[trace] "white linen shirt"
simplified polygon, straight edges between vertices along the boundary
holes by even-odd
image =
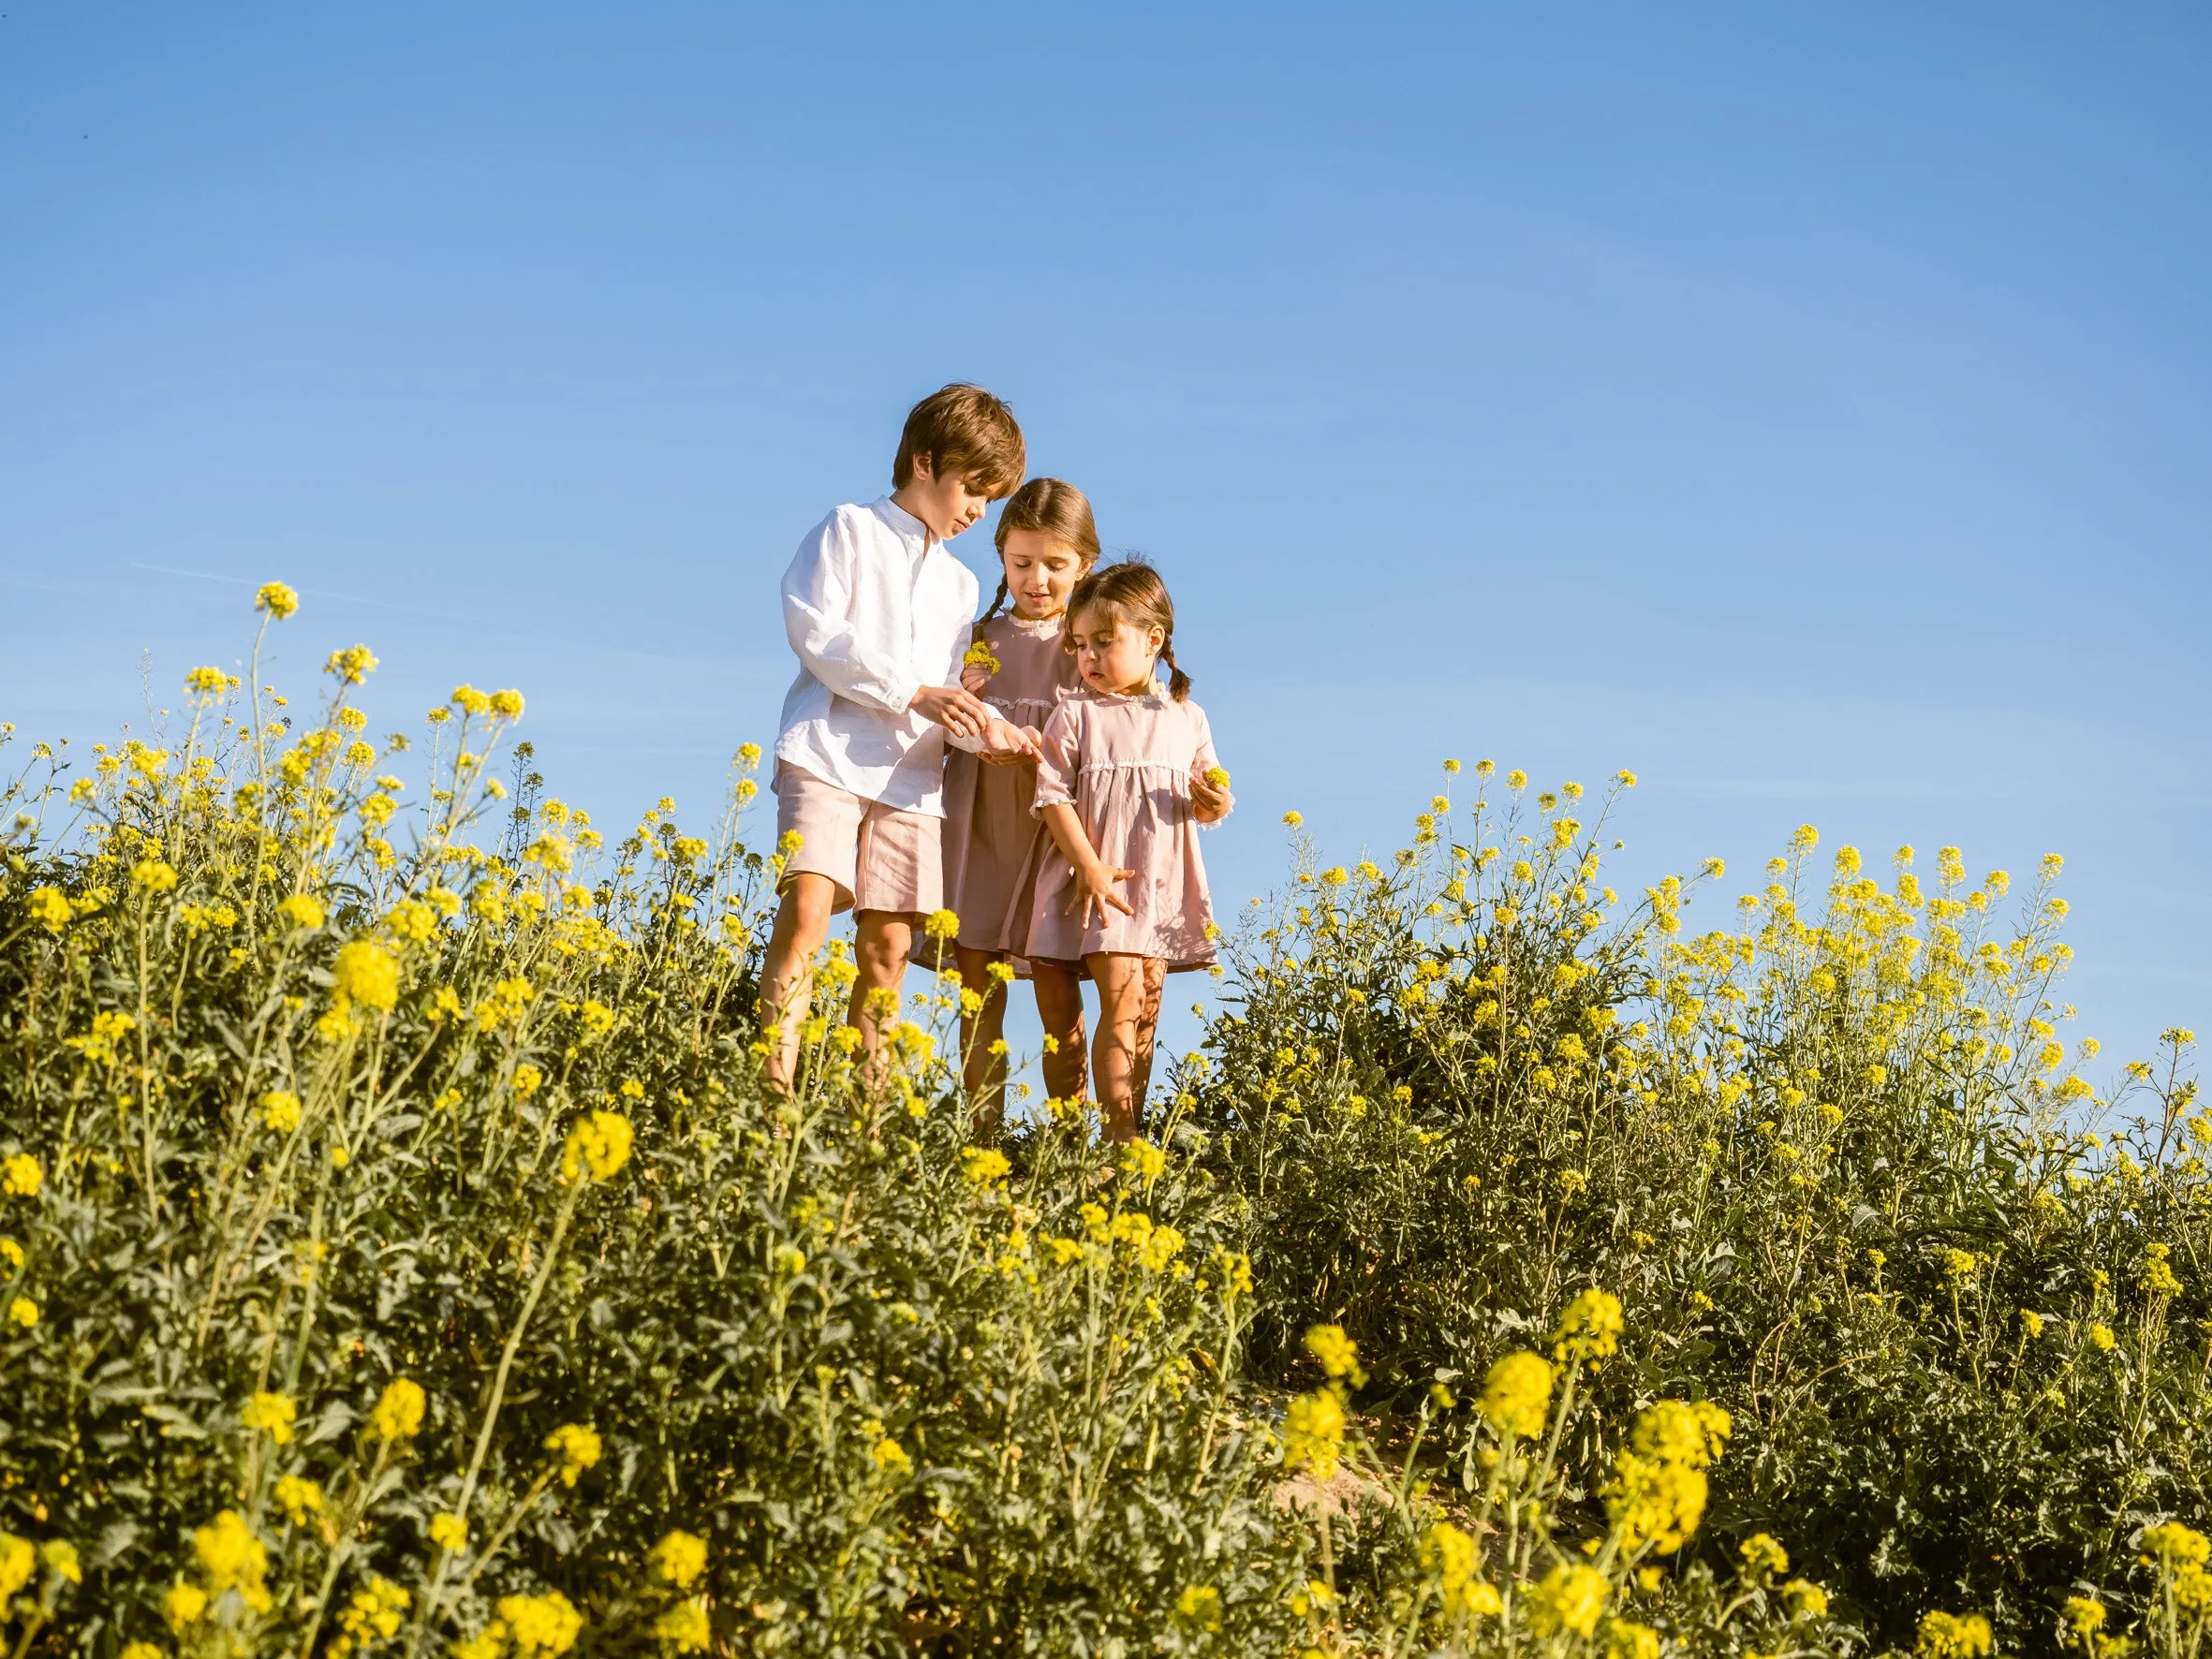
[[[942,817],[946,728],[907,709],[919,687],[957,685],[979,599],[978,580],[924,525],[886,496],[867,506],[840,506],[803,540],[782,580],[787,635],[801,666],[784,702],[775,756],[858,796],[894,809]]]

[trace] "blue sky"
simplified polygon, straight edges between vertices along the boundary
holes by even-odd
[[[1153,556],[1179,601],[1179,645],[1238,784],[1241,814],[1207,844],[1220,895],[1234,900],[1280,876],[1282,810],[1300,807],[1334,855],[1397,845],[1447,754],[1593,782],[1626,765],[1644,777],[1620,821],[1631,882],[1719,854],[1736,888],[1801,821],[1870,851],[1957,842],[1977,870],[2066,852],[2082,1023],[2116,1061],[2168,1023],[2210,1021],[2205,623],[2212,518],[2212,24],[2200,7],[162,7],[0,0],[0,707],[28,735],[103,736],[191,667],[243,649],[251,585],[282,577],[307,595],[274,671],[301,690],[328,649],[362,639],[383,657],[369,707],[394,726],[461,681],[520,686],[553,787],[612,822],[669,792],[703,819],[737,741],[768,739],[789,669],[774,584],[798,536],[834,503],[880,493],[905,407],[948,378],[981,379],[1013,401],[1034,465],[1092,492],[1107,545]]]

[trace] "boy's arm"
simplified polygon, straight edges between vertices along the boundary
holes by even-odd
[[[886,713],[902,713],[911,709],[957,731],[981,732],[989,717],[988,706],[958,688],[924,686],[909,661],[865,639],[854,626],[850,615],[854,566],[859,556],[843,516],[834,515],[802,546],[784,576],[783,600],[788,639],[803,665],[837,696]]]

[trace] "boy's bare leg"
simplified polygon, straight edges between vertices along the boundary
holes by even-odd
[[[1099,1024],[1093,1050],[1094,1074],[1108,1138],[1121,1142],[1134,1138],[1139,1132],[1166,964],[1163,961],[1124,954],[1096,953],[1084,959],[1101,996]]]
[[[1080,1101],[1085,1094],[1084,1014],[1080,976],[1051,964],[1037,962],[1032,964],[1033,982],[1039,1014],[1046,1035],[1057,1044],[1056,1050],[1044,1054],[1042,1067],[1047,1095],[1057,1100]]]
[[[1007,1064],[1004,1054],[991,1051],[1002,1037],[1007,1001],[1005,986],[989,971],[994,964],[1005,961],[1006,953],[955,946],[955,956],[964,992],[972,991],[983,999],[981,1008],[972,1017],[963,1008],[961,1023],[965,1082],[973,1108],[977,1130],[994,1129],[1003,1121]]]
[[[852,989],[848,1020],[862,1034],[863,1050],[872,1057],[877,1053],[883,1028],[900,1018],[899,998],[909,959],[913,933],[924,918],[916,914],[871,910],[856,913],[855,964],[859,973]],[[889,991],[888,1013],[879,1016],[875,991]]]
[[[759,1018],[762,1025],[779,1029],[766,1065],[767,1083],[777,1093],[790,1093],[803,1025],[810,1005],[816,960],[828,936],[834,909],[836,886],[828,876],[804,871],[792,876],[783,888],[762,970]]]

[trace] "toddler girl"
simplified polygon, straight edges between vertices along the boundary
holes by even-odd
[[[1156,570],[1134,560],[1099,570],[1077,583],[1068,602],[1067,640],[1083,685],[1062,698],[1044,724],[1035,806],[1065,859],[1046,858],[1036,880],[1025,948],[1043,1001],[1049,979],[1073,986],[1085,969],[1099,988],[1101,1013],[1093,1055],[1094,1077],[1108,1135],[1124,1141],[1139,1134],[1165,973],[1208,966],[1215,959],[1211,905],[1195,827],[1226,817],[1232,804],[1202,711],[1187,697],[1190,682],[1172,653],[1172,603]],[[1155,679],[1155,663],[1164,661],[1171,674],[1167,690]]]
[[[1010,957],[1022,955],[1043,830],[1031,810],[1036,788],[1035,760],[1025,757],[990,761],[956,749],[948,761],[945,782],[947,820],[943,855],[946,902],[960,919],[954,953],[964,987],[982,996],[982,1006],[961,1022],[966,1087],[985,1127],[1000,1114],[1006,1067],[1001,1040]],[[1059,696],[1077,685],[1075,660],[1063,647],[1063,617],[1069,593],[1099,559],[1100,549],[1090,505],[1080,489],[1042,477],[1022,485],[1008,501],[995,536],[1004,569],[995,597],[975,628],[962,683],[1035,741]],[[1068,975],[1036,980],[1039,1011],[1048,1040],[1043,1069],[1048,1094],[1080,1099],[1084,1090],[1080,983]]]

